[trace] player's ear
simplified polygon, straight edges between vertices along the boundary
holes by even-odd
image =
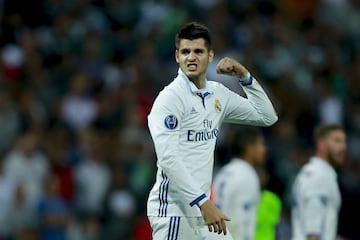
[[[175,54],[175,58],[177,63],[179,63],[179,51],[180,50],[176,49]]]
[[[209,62],[212,62],[214,57],[214,52],[215,51],[211,50],[209,52]]]

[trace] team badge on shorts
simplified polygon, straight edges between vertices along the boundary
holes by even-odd
[[[171,129],[175,129],[177,127],[178,123],[178,121],[175,115],[169,115],[165,118],[164,123],[166,128]]]
[[[215,108],[216,112],[220,113],[222,109],[222,107],[219,99],[215,99]]]

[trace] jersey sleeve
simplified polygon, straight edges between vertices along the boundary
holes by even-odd
[[[183,202],[187,203],[191,206],[200,205],[209,198],[205,194],[201,189],[199,184],[187,170],[183,163],[179,153],[180,137],[181,123],[184,112],[184,106],[180,98],[173,93],[174,92],[163,92],[158,96],[148,117],[148,125],[155,146],[155,150],[157,155],[158,165],[163,171],[168,178],[171,184],[178,190],[179,196]]]
[[[254,125],[259,126],[269,126],[275,123],[278,118],[276,113],[270,100],[265,92],[256,79],[251,77],[252,79],[252,83],[242,87],[247,96],[247,99],[226,88],[227,94],[229,96],[225,112],[225,117],[224,121],[231,123],[242,123]]]

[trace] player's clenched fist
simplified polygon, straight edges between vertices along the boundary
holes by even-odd
[[[224,74],[232,76],[236,76],[240,78],[241,78],[245,77],[248,73],[248,70],[241,64],[235,60],[231,58],[227,57],[222,58],[217,65],[216,70],[218,74]]]
[[[203,217],[205,222],[208,226],[210,232],[211,232],[213,231],[219,233],[220,235],[223,231],[225,236],[227,233],[225,221],[230,221],[230,218],[226,216],[216,207],[208,200],[202,204],[200,208]]]

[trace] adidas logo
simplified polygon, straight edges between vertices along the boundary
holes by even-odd
[[[190,114],[197,114],[198,113],[193,106],[190,112]]]

